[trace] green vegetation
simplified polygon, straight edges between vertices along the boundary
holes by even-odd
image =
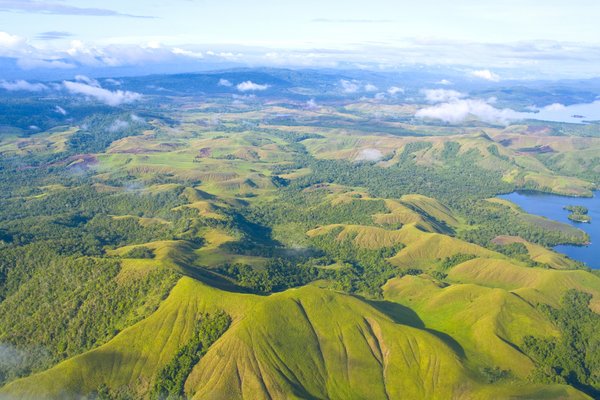
[[[561,332],[561,340],[552,339],[529,336],[525,338],[524,350],[537,361],[538,365],[532,375],[532,379],[540,382],[567,383],[587,393],[594,398],[600,397],[600,339],[597,333],[600,328],[600,316],[594,312],[590,310],[589,306],[592,295],[572,290],[565,294],[558,309],[545,305],[540,306]]]
[[[454,255],[446,258],[441,262],[440,267],[443,270],[447,270],[457,265],[462,264],[462,263],[470,260],[476,258],[476,256],[468,254],[466,254],[458,253]]]
[[[190,341],[180,348],[172,360],[164,368],[160,370],[157,377],[150,397],[158,399],[180,399],[184,394],[184,386],[185,382],[193,368],[206,353],[210,347],[228,328],[231,322],[230,317],[221,311],[212,315],[208,314],[200,316],[200,320],[197,323],[193,336]]]
[[[589,210],[585,207],[581,206],[567,206],[563,208],[570,212],[569,219],[576,222],[587,223],[591,223],[591,218],[588,214]]]
[[[145,399],[206,398],[556,398],[598,398],[600,275],[550,249],[557,243],[585,244],[591,238],[573,226],[530,215],[496,195],[524,188],[586,197],[592,193],[600,141],[590,129],[551,126],[555,136],[523,126],[493,127],[473,121],[466,126],[431,124],[412,118],[414,105],[323,98],[316,109],[297,106],[307,101],[298,93],[262,101],[204,94],[200,103],[189,75],[132,79],[135,85],[174,85],[190,97],[147,95],[144,102],[111,109],[73,102],[68,119],[56,114],[50,101],[16,94],[0,104],[0,223],[0,398]],[[587,209],[571,207],[574,216],[587,216]],[[277,82],[299,79],[291,70]],[[213,75],[197,78],[217,87]]]
[[[1,253],[0,265],[9,270],[5,284],[1,286],[3,300],[0,304],[0,342],[21,354],[14,363],[0,373],[3,382],[44,369],[60,361],[90,349],[109,340],[121,330],[150,315],[175,283],[177,277],[172,271],[161,269],[151,270],[141,275],[124,274],[118,260],[66,257],[51,253],[43,247],[30,245],[20,249],[6,250]]]
[[[123,255],[127,258],[144,259],[151,259],[155,258],[155,254],[154,253],[150,248],[143,246],[139,246],[135,247]]]

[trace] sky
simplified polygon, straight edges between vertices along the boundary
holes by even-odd
[[[501,1],[469,0],[440,1],[436,0],[403,1],[395,0],[307,0],[299,1],[277,0],[174,0],[168,1],[146,0],[0,0],[0,57],[14,59],[21,70],[75,70],[81,67],[91,68],[160,65],[187,65],[191,68],[224,65],[259,65],[301,67],[327,67],[356,66],[365,68],[390,69],[404,65],[467,65],[479,70],[490,71],[489,77],[530,77],[534,76],[577,77],[597,76],[600,57],[600,2],[593,0],[505,0]]]

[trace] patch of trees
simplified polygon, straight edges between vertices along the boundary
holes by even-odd
[[[86,119],[81,125],[81,129],[71,136],[67,143],[71,152],[76,154],[91,153],[98,153],[103,151],[110,146],[111,143],[122,138],[141,134],[143,130],[150,127],[147,123],[138,118],[132,118],[128,114],[116,116],[109,114],[96,114]]]
[[[444,258],[440,263],[440,269],[446,271],[458,265],[466,262],[476,258],[476,256],[471,254],[457,253],[457,254]]]
[[[587,223],[591,222],[591,217],[588,216],[589,209],[583,206],[576,206],[570,205],[563,208],[571,213],[568,217],[571,221]]]
[[[157,377],[151,392],[150,398],[160,400],[180,399],[185,398],[184,387],[185,382],[193,368],[206,353],[212,344],[225,333],[231,323],[231,318],[221,311],[211,314],[202,314],[197,323],[192,337],[185,345],[180,348],[170,362],[166,365],[158,372]]]
[[[146,317],[156,309],[178,279],[178,275],[170,269],[157,269],[141,275],[117,279],[121,268],[118,260],[83,257],[71,257],[58,255],[43,243],[10,249],[0,252],[0,270],[3,278],[0,284],[0,343],[13,347],[24,356],[0,373],[4,381],[45,369],[58,362],[83,352],[106,342],[121,330]]]
[[[523,350],[536,362],[536,368],[531,378],[535,381],[546,383],[558,383],[569,384],[595,398],[600,398],[600,337],[598,333],[600,329],[600,316],[591,310],[589,306],[592,296],[587,293],[571,290],[566,292],[561,301],[560,308],[554,308],[547,305],[540,305],[541,309],[560,331],[560,338],[551,338],[527,336],[524,340]]]
[[[294,262],[282,259],[269,260],[265,267],[260,269],[254,268],[248,265],[242,264],[225,265],[217,269],[218,272],[234,279],[241,286],[258,293],[267,293],[281,291],[290,288],[304,285],[316,279],[319,275],[317,269],[312,266],[310,262]]]
[[[333,205],[325,198],[326,190],[315,189],[308,191],[285,191],[280,198],[275,201],[248,208],[245,212],[249,219],[255,220],[267,226],[284,223],[301,223],[309,229],[322,225],[344,223],[342,224],[374,225],[372,215],[379,213],[388,213],[384,200],[366,201],[357,199]]]
[[[342,268],[331,270],[321,270],[321,277],[333,280],[337,282],[339,289],[349,292],[361,293],[375,297],[381,296],[381,286],[389,279],[399,274],[399,270],[386,260],[393,256],[403,249],[405,245],[399,244],[389,247],[383,247],[376,249],[369,249],[360,247],[354,243],[354,238],[350,235],[341,240],[337,239],[341,230],[337,229],[329,233],[311,238],[311,243],[329,258],[328,264],[338,264]]]
[[[128,258],[139,259],[151,259],[155,258],[155,255],[153,251],[149,248],[145,246],[137,246],[132,249],[125,254],[124,257]]]
[[[504,235],[519,236],[528,241],[548,247],[566,243],[584,243],[588,240],[585,233],[575,229],[555,229],[551,226],[546,227],[532,222],[519,213],[516,213],[506,206],[491,203],[487,201],[466,200],[454,202],[453,207],[461,214],[467,217],[468,229],[461,230],[456,234],[461,239],[487,247],[491,247],[491,241],[498,236]]]

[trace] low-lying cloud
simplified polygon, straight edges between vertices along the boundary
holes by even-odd
[[[318,110],[319,108],[319,106],[315,100],[316,99],[311,99],[306,102],[305,108],[309,110]]]
[[[55,108],[55,112],[64,116],[66,116],[68,114],[66,110],[62,107],[57,105]]]
[[[483,69],[485,70],[477,70],[470,73],[471,76],[489,81],[494,82],[499,82],[501,79],[499,75],[487,69]]]
[[[68,81],[64,81],[63,85],[66,90],[73,94],[80,94],[94,99],[107,105],[115,107],[124,104],[129,104],[141,100],[142,96],[140,93],[120,90],[112,91],[101,87],[98,82],[83,76],[78,76],[76,82]]]
[[[359,154],[356,159],[358,161],[378,161],[382,159],[383,158],[383,154],[380,150],[371,148],[367,148],[369,149],[363,149]]]
[[[231,87],[234,85],[229,80],[222,78],[221,78],[218,83],[219,86],[227,87]]]
[[[40,83],[31,83],[27,81],[23,80],[19,80],[12,82],[2,80],[0,83],[0,88],[4,89],[8,91],[21,91],[38,92],[43,91],[48,89],[48,86]]]
[[[117,119],[107,128],[108,132],[113,133],[120,132],[125,130],[129,128],[130,124],[129,122],[121,119]]]
[[[355,82],[342,79],[341,81],[340,79],[340,84],[344,93],[353,94],[351,93],[356,93],[360,90],[360,86],[359,84]]]
[[[446,102],[460,99],[466,97],[466,94],[454,90],[440,89],[425,89],[420,91],[425,97],[426,101],[433,104]]]
[[[506,125],[515,120],[523,119],[528,114],[524,113],[520,113],[508,108],[500,109],[494,107],[484,100],[476,99],[455,99],[449,102],[438,104],[420,110],[414,115],[419,118],[440,120],[452,124],[458,124],[472,118],[488,123]]]
[[[271,86],[267,84],[261,84],[255,83],[249,80],[241,83],[236,86],[238,91],[244,92],[251,91],[263,91],[269,88]]]
[[[390,95],[402,94],[406,91],[404,89],[396,86],[390,86],[387,91]]]

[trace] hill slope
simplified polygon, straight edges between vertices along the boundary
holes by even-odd
[[[487,385],[478,381],[464,366],[462,356],[434,333],[398,322],[360,299],[315,287],[307,287],[265,297],[224,292],[183,277],[167,299],[153,315],[128,329],[103,346],[68,360],[45,372],[12,382],[0,391],[1,396],[24,398],[76,398],[91,392],[103,384],[113,388],[128,386],[141,396],[147,393],[155,373],[170,360],[180,346],[190,338],[195,320],[203,312],[222,309],[232,316],[233,324],[194,368],[185,385],[186,391],[195,398],[411,398],[507,398],[518,393],[533,398],[586,398],[567,386],[505,385]]]

